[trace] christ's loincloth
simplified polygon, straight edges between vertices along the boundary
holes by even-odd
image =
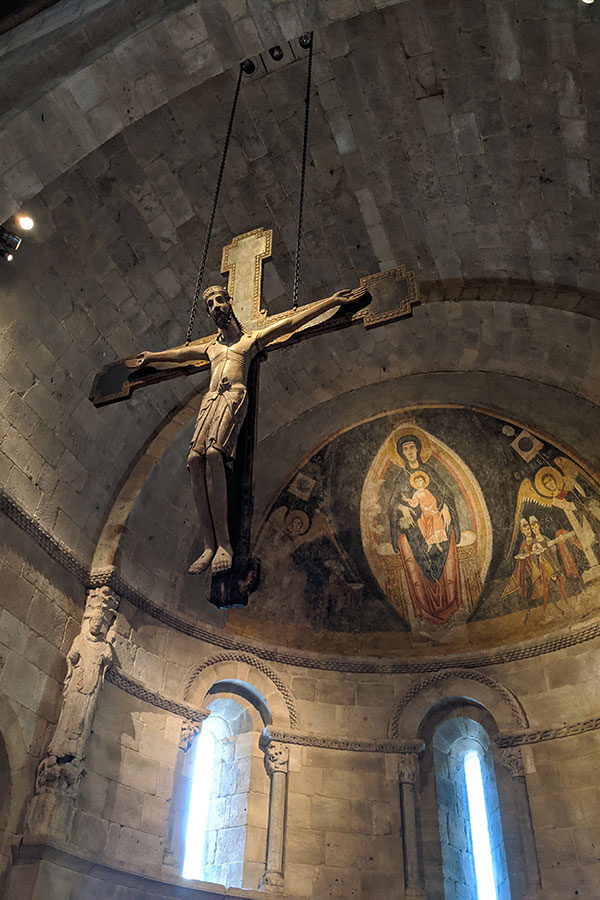
[[[246,414],[247,402],[247,390],[241,385],[232,386],[228,379],[223,379],[218,390],[206,392],[203,396],[189,449],[205,456],[208,449],[213,448],[221,451],[227,460],[235,457],[237,439]]]

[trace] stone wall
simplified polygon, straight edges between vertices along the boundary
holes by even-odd
[[[528,658],[471,669],[457,660],[440,660],[441,670],[391,675],[373,661],[353,661],[355,672],[340,671],[325,659],[320,668],[261,661],[262,650],[219,653],[215,645],[169,630],[122,600],[115,642],[119,668],[130,681],[159,696],[198,706],[213,683],[244,682],[266,697],[274,713],[275,740],[287,740],[290,751],[283,868],[287,893],[321,900],[336,897],[388,898],[405,876],[397,747],[388,741],[417,738],[414,702],[428,709],[450,696],[476,697],[486,706],[503,734],[518,742],[524,734],[523,757],[544,897],[560,900],[569,892],[592,890],[598,876],[594,847],[600,786],[593,763],[598,750],[597,651],[594,640]],[[163,882],[178,878],[178,862],[169,857],[172,801],[180,756],[181,714],[156,706],[156,700],[141,699],[111,683],[105,683],[96,715],[70,841],[70,852],[94,865],[96,879],[106,864]],[[10,805],[18,810],[5,834],[5,850],[22,833],[24,809],[32,790],[35,766],[48,742],[59,711],[65,648],[77,626],[83,597],[81,587],[14,525],[3,521],[6,546],[11,552],[4,565],[3,622],[11,625],[10,637],[3,638],[2,684],[11,718],[3,717],[3,736],[20,793]],[[264,863],[268,817],[265,789],[267,785],[256,729],[249,789],[263,796],[248,819],[245,880],[256,889]],[[52,623],[63,622],[54,644],[35,633],[50,597],[55,611],[43,625],[47,636]],[[421,873],[427,846],[440,840],[432,827],[421,833],[417,825]],[[24,851],[14,872],[33,871]],[[54,661],[53,675],[39,668],[50,656]],[[17,731],[21,734],[22,757],[14,757]],[[64,884],[77,885],[70,874]]]
[[[2,808],[0,822],[0,883],[10,856],[10,845],[23,831],[26,806],[32,793],[36,767],[48,744],[58,717],[61,685],[66,670],[65,655],[80,627],[84,590],[76,579],[50,558],[35,542],[4,515],[0,515],[0,543],[3,551],[0,574],[0,752],[3,757],[2,774]]]

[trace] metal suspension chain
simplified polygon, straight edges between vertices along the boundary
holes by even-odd
[[[304,125],[300,186],[297,231],[292,298],[292,305],[294,310],[298,308],[299,275],[303,219],[303,209],[307,154],[309,121],[313,50],[313,32],[310,32],[309,39],[310,39],[307,72]]]
[[[241,83],[244,72],[244,62],[240,67],[225,140],[217,181],[201,259],[194,295],[190,315],[186,336],[186,344],[189,344],[192,338],[193,328],[202,285],[210,241],[218,202],[223,175],[230,141]]]

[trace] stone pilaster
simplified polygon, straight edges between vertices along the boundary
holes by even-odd
[[[267,841],[267,855],[265,872],[261,881],[261,887],[268,887],[271,891],[278,892],[282,891],[284,886],[283,867],[283,859],[286,819],[288,766],[289,760],[289,746],[279,741],[273,741],[267,734],[263,734],[261,745],[265,755],[265,769],[271,781],[269,805],[269,815]]]
[[[502,762],[506,770],[514,780],[514,794],[520,828],[527,871],[528,888],[525,896],[526,900],[542,900],[543,896],[540,870],[534,833],[526,779],[526,775],[521,748],[518,746],[501,748],[501,754]]]
[[[398,771],[401,788],[402,819],[403,827],[404,853],[405,897],[409,900],[424,900],[425,895],[420,884],[418,868],[418,843],[416,819],[415,785],[417,781],[419,770],[419,751],[398,754]]]

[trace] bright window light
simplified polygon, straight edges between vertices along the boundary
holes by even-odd
[[[480,759],[476,752],[468,752],[464,759],[470,829],[471,833],[477,886],[477,900],[498,900],[494,875],[488,823],[485,801]]]
[[[192,786],[186,835],[184,864],[182,874],[184,878],[203,880],[204,857],[211,790],[216,753],[216,741],[208,722],[205,722],[201,732],[196,741],[192,780]]]

